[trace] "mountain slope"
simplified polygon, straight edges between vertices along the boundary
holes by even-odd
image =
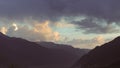
[[[120,50],[120,37],[115,38],[113,41],[112,41],[105,44],[99,47],[97,47],[89,52],[87,53],[89,54],[84,55],[74,66],[74,67],[78,68],[82,67],[80,68],[109,68],[113,66],[115,66],[119,64],[120,64],[118,61],[120,61],[120,52],[119,54]],[[120,65],[119,66],[120,68]]]
[[[46,48],[42,46],[40,46],[40,45],[33,42],[28,41],[20,38],[9,37],[4,35],[1,33],[0,34],[0,67],[5,66],[18,66],[16,67],[22,66],[21,68],[33,67],[34,68],[34,66],[42,68],[55,68],[55,67],[59,68],[63,67],[61,68],[65,68],[69,67],[69,64],[73,63],[74,56],[73,56],[70,54],[62,52],[48,48]]]

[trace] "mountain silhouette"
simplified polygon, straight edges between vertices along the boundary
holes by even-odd
[[[115,39],[109,42],[104,44],[105,45],[99,46],[98,46],[89,52],[85,55],[81,57],[79,61],[77,61],[77,63],[72,67],[77,68],[120,68],[120,52],[119,54],[120,50],[120,36],[116,38]]]
[[[28,41],[24,39],[12,37],[9,37],[1,33],[0,34],[0,68],[69,68],[76,60],[76,56],[78,55],[74,55],[71,53],[63,50],[63,51],[58,49],[48,48],[43,46],[43,44],[40,44],[33,42]],[[54,45],[46,42],[46,44],[44,41],[44,44],[50,45]],[[56,46],[58,45],[56,44],[55,44]]]
[[[90,49],[85,49],[75,48],[70,45],[61,44],[57,44],[52,42],[36,42],[39,44],[43,46],[44,47],[52,49],[56,49],[57,50],[66,52],[71,54],[77,57],[76,58],[76,59],[79,58],[90,51]]]

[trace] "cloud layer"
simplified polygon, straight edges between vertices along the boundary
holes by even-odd
[[[91,48],[89,49],[93,48],[97,46],[99,46],[105,43],[106,42],[108,42],[108,40],[107,40],[102,36],[98,36],[94,37],[90,39],[74,39],[70,41],[67,42],[67,44],[72,44],[74,46],[72,47],[81,48]]]
[[[31,41],[48,41],[55,42],[59,41],[60,37],[60,34],[57,32],[52,30],[52,29],[49,25],[49,21],[44,22],[42,23],[38,23],[40,22],[36,21],[35,20],[34,25],[31,26],[27,25],[23,25],[23,26],[15,24],[16,23],[11,24],[11,26],[9,27],[2,27],[0,31],[1,32],[10,36],[15,37],[19,37],[24,38]]]
[[[0,15],[4,17],[8,17],[10,18],[15,17],[19,18],[20,17],[25,17],[30,16],[43,18],[48,19],[55,20],[60,17],[63,16],[74,16],[85,15],[89,16],[94,17],[105,19],[108,21],[119,21],[120,19],[120,12],[119,5],[120,7],[119,3],[120,1],[116,0],[91,0],[93,1],[89,0],[28,0],[30,1],[26,0],[10,0],[12,1],[4,0],[0,0]]]
[[[14,20],[19,19],[30,18],[36,20],[36,19],[39,20],[43,21],[48,20],[52,21],[52,22],[61,20],[62,17],[66,17],[70,18],[69,21],[74,23],[71,23],[77,25],[84,30],[86,30],[86,32],[95,33],[110,33],[119,32],[118,29],[114,28],[115,26],[112,25],[114,21],[115,25],[120,25],[120,7],[119,9],[120,4],[119,3],[120,1],[116,0],[9,0],[11,1],[5,0],[0,0],[0,17],[3,18],[7,18],[9,20]],[[88,19],[83,20],[82,23],[77,21],[74,21],[78,23],[75,23],[73,21],[74,16],[75,18],[80,16],[84,16]],[[107,25],[103,26],[101,26],[101,23],[104,23],[99,21],[104,20],[106,20],[105,21]],[[88,18],[98,19],[98,21],[94,22],[90,19]],[[95,23],[98,22],[100,23]],[[71,18],[72,16],[73,18]]]
[[[72,24],[77,25],[78,30],[79,29],[81,29],[85,30],[84,33],[91,34],[89,33],[96,34],[105,34],[112,33],[116,33],[120,32],[119,28],[120,30],[119,26],[119,24],[118,26],[115,22],[111,23],[107,23],[106,21],[101,21],[91,18],[86,18],[86,19],[79,21],[73,21]]]

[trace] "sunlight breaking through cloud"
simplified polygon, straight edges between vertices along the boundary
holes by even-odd
[[[14,31],[17,31],[18,29],[18,28],[17,24],[14,23],[11,25],[15,27]]]
[[[60,33],[56,31],[53,30],[50,26],[50,22],[49,21],[45,21],[40,23],[41,22],[36,20],[31,23],[33,24],[29,23],[29,25],[25,25],[24,23],[24,25],[17,22],[10,24],[12,25],[8,27],[8,29],[4,27],[1,29],[1,32],[12,37],[18,37],[26,39],[32,41],[47,41],[56,42],[60,40]]]
[[[0,32],[2,32],[4,34],[6,34],[8,30],[7,29],[6,27],[2,27],[0,30]]]

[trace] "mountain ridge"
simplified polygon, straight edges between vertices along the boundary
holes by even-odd
[[[73,63],[77,60],[79,59],[76,59],[76,55],[69,52],[69,53],[65,51],[54,49],[45,47],[44,48],[42,44],[37,44],[36,42],[32,42],[24,39],[12,37],[7,36],[1,33],[0,36],[0,67],[4,66],[2,67],[8,66],[8,68],[12,66],[16,68],[36,68],[34,67],[43,68],[70,68]],[[59,44],[54,44],[57,45]]]
[[[79,68],[79,67],[84,68],[106,68],[118,61],[120,60],[120,53],[119,55],[120,49],[120,36],[118,36],[118,37],[111,41],[102,45],[103,46],[98,46],[89,52],[85,55],[81,57],[79,61],[76,61],[78,62],[74,65]]]

